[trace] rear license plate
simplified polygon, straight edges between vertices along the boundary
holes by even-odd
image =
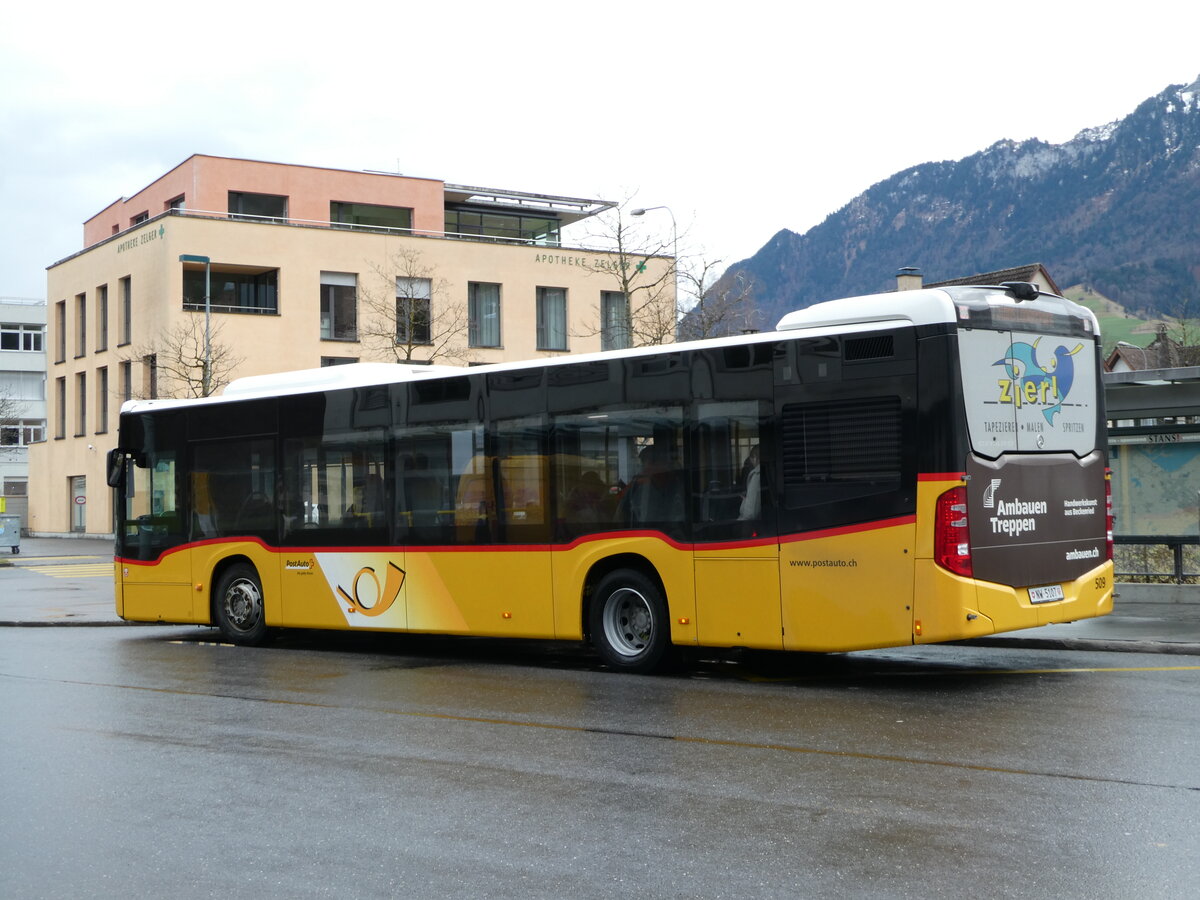
[[[1028,591],[1030,602],[1035,604],[1064,600],[1064,593],[1061,585],[1052,585],[1044,587],[1030,587]]]

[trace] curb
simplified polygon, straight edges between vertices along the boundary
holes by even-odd
[[[163,625],[167,623],[154,623],[128,622],[120,620],[114,621],[77,621],[69,619],[42,621],[31,620],[23,621],[0,621],[0,627],[27,628],[60,627],[110,627],[117,626]]]

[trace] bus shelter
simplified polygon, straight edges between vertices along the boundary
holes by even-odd
[[[1108,421],[1114,514],[1115,565],[1118,577],[1149,576],[1154,580],[1191,581],[1200,575],[1200,365],[1104,373],[1104,379]]]

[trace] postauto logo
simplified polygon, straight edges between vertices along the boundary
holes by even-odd
[[[1039,359],[1038,346],[1042,339],[1038,338],[1033,344],[1021,341],[1011,343],[1008,353],[992,365],[1003,366],[1006,377],[998,380],[999,402],[1021,408],[1025,406],[1040,406],[1046,422],[1052,425],[1071,389],[1074,378],[1074,356],[1084,347],[1081,342],[1071,349],[1060,343],[1044,361]]]
[[[354,612],[370,617],[376,617],[387,611],[397,599],[406,573],[392,562],[388,561],[384,584],[381,585],[374,567],[365,565],[356,573],[351,583],[350,592],[338,583],[336,590],[348,607],[348,612]],[[360,593],[362,583],[365,579],[370,582],[370,586],[364,593]]]

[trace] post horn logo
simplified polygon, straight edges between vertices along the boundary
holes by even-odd
[[[382,590],[374,567],[366,566],[359,570],[353,580],[350,594],[339,585],[336,590],[349,606],[348,611],[371,617],[379,616],[388,610],[397,599],[405,577],[405,572],[393,563],[389,562]],[[364,577],[369,577],[374,586],[373,597],[369,596],[365,598],[360,596],[360,584]]]

